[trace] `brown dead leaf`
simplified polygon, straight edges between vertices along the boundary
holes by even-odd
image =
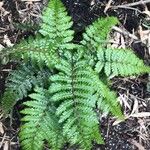
[[[120,38],[121,34],[118,32],[114,32],[113,38],[111,40],[110,38],[110,43],[112,43],[110,46],[113,48],[118,48],[120,44]]]
[[[140,36],[141,41],[144,43],[145,43],[145,41],[149,38],[150,30],[143,30],[142,26],[139,26],[139,28],[138,32]]]
[[[2,138],[0,144],[0,148],[1,150],[4,143],[6,137],[6,133],[5,133]]]
[[[120,40],[121,43],[120,48],[126,49],[124,48],[126,48],[125,41],[124,37],[121,35]]]
[[[148,134],[146,126],[146,122],[145,124],[144,119],[138,119],[138,123],[140,124],[140,131],[144,131],[140,133],[143,134],[143,132],[147,134]]]
[[[90,4],[91,6],[95,5],[95,1],[93,0],[92,0]]]

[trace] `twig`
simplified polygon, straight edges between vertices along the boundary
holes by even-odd
[[[143,5],[147,3],[150,3],[150,0],[142,0],[144,1],[140,1],[126,4],[123,5],[113,6],[110,8],[117,9],[115,8],[120,8],[131,7],[139,5]]]
[[[111,6],[111,4],[113,0],[109,0],[104,10],[104,13],[108,12],[107,11]]]
[[[133,139],[131,139],[131,142],[129,143],[131,143],[135,146],[140,150],[144,150],[146,149],[142,146],[144,145],[142,145],[135,140]]]
[[[128,36],[133,39],[135,40],[139,40],[138,37],[132,34],[131,34],[128,32],[119,28],[120,27],[113,26],[112,29],[118,32]]]
[[[114,6],[110,7],[113,9],[117,9],[119,8],[124,9],[128,9],[133,10],[140,13],[141,15],[142,13],[142,11],[141,11],[136,8],[131,7],[127,6],[129,7],[125,6],[120,7]],[[116,8],[114,8],[114,7],[115,7]]]
[[[3,145],[6,137],[6,132],[2,138],[1,142],[0,143],[0,147],[1,149]]]

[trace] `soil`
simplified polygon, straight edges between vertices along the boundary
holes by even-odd
[[[91,24],[95,20],[99,17],[116,16],[120,20],[122,29],[126,29],[127,33],[134,34],[138,37],[138,40],[134,40],[127,36],[123,35],[124,43],[125,47],[130,47],[140,58],[144,59],[145,63],[149,64],[149,50],[147,44],[144,40],[141,39],[141,35],[139,32],[139,27],[142,26],[142,31],[149,30],[144,26],[141,25],[146,21],[148,25],[148,14],[143,13],[147,5],[148,12],[150,8],[150,4],[144,5],[143,4],[135,6],[134,9],[121,8],[117,9],[108,9],[107,12],[103,12],[108,4],[108,0],[62,0],[73,19],[74,23],[73,27],[75,31],[75,39],[76,43],[82,39],[82,34],[84,31],[86,26]],[[40,22],[39,15],[42,10],[47,4],[47,0],[36,2],[23,2],[20,0],[4,0],[0,2],[0,10],[1,14],[0,19],[0,44],[5,47],[18,43],[20,40],[28,37],[35,34],[39,23]],[[93,150],[137,150],[150,150],[150,118],[146,117],[130,117],[124,121],[114,126],[115,119],[110,116],[103,115],[101,118],[101,123],[100,127],[105,141],[105,145],[101,145],[93,144]],[[117,91],[119,99],[122,105],[125,115],[129,115],[135,108],[139,110],[139,112],[149,112],[150,108],[150,104],[148,100],[150,96],[149,92],[147,92],[148,75],[143,76],[128,78],[122,78],[120,77],[112,79],[112,86],[113,90]],[[0,149],[5,150],[9,149],[14,150],[20,150],[20,147],[18,138],[18,134],[20,123],[18,120],[20,116],[18,112],[14,108],[14,111],[12,119],[1,117],[0,122]],[[10,62],[0,66],[0,94],[1,96],[5,89],[5,82],[6,78],[11,70],[15,68],[16,64],[15,62]],[[114,0],[110,5],[115,6],[136,2],[135,0]],[[116,33],[112,32],[112,37]],[[122,46],[122,42],[118,45]]]

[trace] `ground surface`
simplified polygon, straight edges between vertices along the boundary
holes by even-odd
[[[136,5],[132,8],[130,4],[134,4],[140,0],[129,0],[67,0],[62,0],[67,8],[68,12],[72,16],[74,23],[73,27],[76,32],[75,40],[78,41],[82,38],[82,33],[87,25],[91,24],[96,19],[101,16],[108,16],[112,15],[117,17],[121,21],[120,25],[114,28],[110,37],[112,43],[111,46],[123,48],[130,47],[141,58],[145,60],[145,63],[149,64],[150,62],[149,56],[150,52],[149,46],[150,46],[149,40],[150,36],[150,3],[145,4],[141,2],[140,5]],[[119,123],[113,117],[103,115],[101,118],[101,130],[105,139],[105,145],[97,145],[93,144],[93,149],[116,150],[150,150],[150,119],[149,114],[144,112],[150,112],[150,95],[147,91],[150,86],[148,86],[148,75],[143,75],[143,76],[127,78],[112,78],[112,88],[118,92],[118,99],[122,106],[124,113],[127,117],[126,121]],[[44,6],[47,4],[47,0],[4,0],[0,2],[0,47],[8,47],[17,43],[22,39],[35,34],[36,28],[40,21],[39,15]],[[18,136],[20,122],[18,121],[19,115],[15,109],[13,116],[13,119],[5,119],[1,113],[0,116],[0,150],[19,150],[20,148]],[[15,68],[15,63],[7,63],[7,59],[4,65],[0,65],[0,95],[4,92],[5,88],[4,84],[7,76],[12,69]]]

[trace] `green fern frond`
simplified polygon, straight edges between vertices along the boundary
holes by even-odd
[[[66,9],[60,0],[51,0],[47,8],[43,13],[42,19],[43,23],[41,25],[41,29],[38,31],[44,36],[41,36],[37,35],[35,39],[31,38],[30,38],[26,41],[24,41],[10,49],[4,49],[4,50],[0,52],[1,58],[3,59],[9,56],[12,58],[19,58],[19,59],[23,57],[25,59],[24,57],[30,58],[41,66],[45,65],[51,68],[52,67],[56,64],[59,63],[59,57],[64,49],[68,49],[70,50],[74,49],[79,46],[78,45],[71,43],[73,39],[74,31],[70,29],[74,23],[71,21],[71,17],[68,16],[67,13]]]
[[[51,148],[55,150],[59,150],[62,146],[64,143],[64,138],[61,132],[61,126],[58,122],[58,119],[56,115],[55,116],[56,108],[52,105],[51,105],[49,97],[46,90],[40,88],[36,88],[35,91],[37,93],[30,94],[29,96],[32,100],[23,103],[26,107],[25,109],[20,112],[25,115],[22,120],[24,123],[21,128],[20,135],[19,133],[20,136],[22,148],[24,150],[39,150],[43,149],[44,143],[45,139],[46,140]]]
[[[74,31],[71,29],[73,24],[61,0],[50,0],[48,6],[43,13],[41,27],[39,31],[40,35],[22,42],[13,48],[0,51],[1,58],[9,56],[12,58],[19,58],[24,65],[17,70],[12,72],[8,78],[7,82],[6,91],[2,100],[2,108],[6,113],[15,105],[18,100],[28,97],[28,93],[35,87],[35,92],[29,95],[31,99],[23,103],[24,104],[24,108],[21,112],[24,116],[22,120],[23,124],[21,128],[20,135],[21,144],[23,150],[43,150],[46,143],[52,150],[59,150],[63,147],[64,143],[68,143],[72,145],[77,145],[80,149],[87,150],[91,150],[94,141],[99,144],[103,143],[99,128],[99,116],[101,111],[109,113],[119,118],[123,119],[123,115],[115,93],[109,89],[108,83],[109,79],[109,76],[124,76],[150,72],[150,68],[144,65],[144,62],[137,57],[134,53],[128,50],[107,48],[107,37],[111,30],[112,26],[118,23],[118,20],[114,17],[101,18],[88,27],[83,35],[83,40],[78,44],[74,44],[72,40],[73,40]]]
[[[83,33],[83,40],[79,43],[81,43],[81,47],[79,48],[78,53],[82,56],[87,60],[89,61],[89,65],[93,67],[95,64],[97,60],[96,54],[99,47],[103,48],[106,47],[107,43],[107,37],[111,30],[112,26],[116,25],[119,21],[114,17],[108,17],[106,18],[100,18],[91,25],[88,27],[86,29],[85,33]]]
[[[112,115],[116,116],[121,119],[123,119],[123,116],[120,105],[119,104],[117,101],[117,97],[115,93],[109,89],[110,88],[99,79],[98,75],[95,75],[94,79],[95,81],[94,80],[95,89],[96,91],[94,95],[95,97],[98,108],[104,112],[108,113],[111,112],[112,114]]]
[[[94,22],[93,24],[86,28],[86,32],[83,35],[83,41],[82,39],[81,44],[88,48],[89,50],[93,51],[97,50],[98,47],[104,45],[102,44],[106,45],[106,43],[105,43],[107,39],[107,37],[111,30],[111,27],[115,25],[120,21],[116,20],[118,19],[114,17],[107,17],[105,18],[101,18]]]
[[[68,139],[72,144],[78,144],[84,149],[90,149],[92,146],[92,141],[96,141],[98,143],[102,143],[103,141],[99,133],[99,125],[97,116],[95,112],[94,113],[94,108],[95,104],[91,97],[94,91],[93,84],[93,79],[91,76],[91,68],[88,67],[86,61],[82,61],[82,60],[76,62],[76,61],[73,57],[72,60],[68,59],[64,60],[62,60],[60,64],[55,67],[61,72],[59,74],[51,76],[50,78],[53,83],[52,84],[49,90],[51,94],[54,94],[51,98],[52,101],[61,103],[57,109],[56,114],[60,117],[59,122],[64,124],[63,125],[63,133]]]
[[[47,40],[42,38],[41,36],[37,36],[35,39],[31,37],[27,40],[25,40],[11,48],[3,49],[4,50],[0,51],[1,59],[8,58],[10,58],[12,60],[19,60],[23,58],[25,60],[30,60],[34,63],[35,63],[41,67],[46,66],[44,65],[51,67],[55,65],[59,61],[58,54],[56,52],[56,46],[54,44]]]
[[[8,114],[12,109],[12,108],[16,103],[17,95],[10,89],[6,89],[6,90],[3,95],[0,101],[0,106],[4,114]]]
[[[68,48],[68,45],[69,47],[71,41],[73,40],[74,36],[74,32],[71,28],[73,24],[72,20],[71,22],[71,17],[67,15],[67,13],[66,9],[63,4],[60,0],[51,0],[48,6],[43,14],[42,18],[43,22],[41,25],[41,29],[38,31],[47,38],[53,43],[55,43],[56,47],[63,48]],[[72,49],[73,44],[70,45],[72,45],[71,48]]]
[[[12,71],[7,79],[6,88],[5,92],[1,101],[1,105],[2,109],[5,113],[8,113],[12,108],[17,101],[23,99],[23,98],[28,96],[28,92],[34,87],[32,86],[38,86],[43,87],[47,86],[48,82],[48,80],[47,79],[50,74],[49,72],[45,70],[41,71],[34,67],[30,65],[21,65],[17,70],[13,71]]]
[[[137,74],[150,72],[150,67],[146,66],[145,65],[143,61],[144,60],[139,59],[131,50],[117,49],[113,49],[107,48],[109,49],[104,49],[100,48],[97,54],[98,58],[98,63],[97,61],[96,68],[97,72],[100,72],[104,67],[104,71],[107,76],[113,75],[114,76],[119,76],[117,75],[126,76],[133,75]]]

